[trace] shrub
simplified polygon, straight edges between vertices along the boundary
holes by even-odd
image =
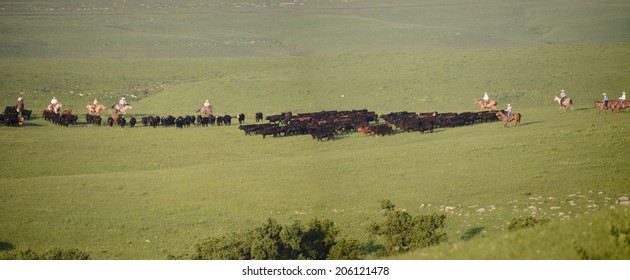
[[[355,253],[358,242],[353,243],[345,240],[336,247],[337,243],[336,238],[339,231],[332,221],[314,219],[306,226],[297,221],[285,226],[280,225],[275,220],[269,219],[262,225],[243,232],[229,234],[225,236],[204,239],[195,245],[195,252],[191,255],[191,259],[236,260],[294,260],[298,259],[311,260],[321,260],[333,257],[339,259],[349,259],[360,254]],[[329,255],[334,247],[335,256]],[[346,253],[350,255],[345,257]]]
[[[535,218],[530,216],[531,217],[519,218],[513,218],[508,225],[508,230],[511,232],[521,229],[532,227],[536,226],[535,225],[544,223],[544,221],[543,220],[539,220]]]
[[[382,200],[381,207],[385,212],[386,221],[379,223],[373,223],[369,225],[367,229],[369,233],[375,236],[384,238],[385,243],[385,247],[388,253],[397,253],[436,245],[443,241],[447,240],[447,235],[440,230],[444,228],[446,216],[445,214],[435,214],[415,216],[415,217],[404,211],[399,210],[395,210],[395,205],[388,200]]]
[[[358,260],[363,258],[363,253],[361,250],[361,244],[357,240],[353,239],[340,239],[336,244],[332,246],[329,253],[327,257],[328,260]]]

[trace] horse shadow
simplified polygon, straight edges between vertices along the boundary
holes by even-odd
[[[526,126],[534,124],[542,123],[544,121],[532,121],[528,122],[520,123],[519,126]]]

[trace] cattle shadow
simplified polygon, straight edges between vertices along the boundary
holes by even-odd
[[[40,127],[44,125],[42,125],[37,123],[33,123],[26,121],[28,122],[24,122],[23,127]]]
[[[14,245],[8,242],[0,242],[0,251],[7,251],[15,249]]]
[[[473,227],[464,233],[460,238],[461,240],[465,240],[466,241],[470,240],[481,233],[483,231],[484,227]]]

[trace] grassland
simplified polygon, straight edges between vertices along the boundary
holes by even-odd
[[[0,127],[0,155],[5,161],[0,167],[0,240],[2,250],[27,248],[46,249],[52,246],[81,249],[98,259],[160,259],[189,252],[198,239],[254,226],[271,217],[281,222],[327,218],[337,222],[343,234],[367,242],[364,225],[381,219],[378,201],[385,198],[412,213],[447,212],[448,244],[413,253],[403,258],[474,259],[572,259],[580,257],[574,246],[587,231],[587,248],[609,246],[605,228],[627,217],[627,209],[615,204],[618,197],[629,194],[627,169],[630,125],[628,114],[598,114],[591,104],[607,91],[612,97],[628,87],[630,48],[627,26],[629,6],[622,1],[605,3],[585,1],[529,1],[514,3],[479,1],[444,6],[438,2],[394,1],[302,2],[287,6],[274,1],[241,3],[162,1],[160,5],[139,1],[107,5],[102,2],[43,1],[29,6],[19,0],[0,7],[0,78],[0,104],[13,105],[18,94],[25,95],[26,107],[39,112],[55,94],[65,106],[78,112],[95,97],[107,105],[126,95],[134,107],[131,114],[138,116],[153,114],[191,114],[208,98],[220,114],[246,113],[249,124],[255,111],[275,114],[283,111],[304,112],[368,108],[381,114],[396,111],[472,111],[478,108],[471,103],[486,91],[503,106],[509,102],[524,116],[521,128],[505,128],[498,123],[439,130],[432,134],[398,133],[390,137],[372,138],[353,133],[322,144],[305,137],[264,138],[244,135],[236,126],[185,129],[140,127],[127,129],[79,125],[65,129],[36,118],[21,128]],[[548,225],[508,234],[507,223],[513,218],[528,216],[549,219]],[[575,100],[576,111],[562,112],[550,100],[562,88]],[[627,253],[617,252],[608,258],[628,258]],[[547,251],[522,250],[538,244]],[[480,248],[502,247],[477,254]],[[598,231],[588,229],[591,222],[597,225]]]

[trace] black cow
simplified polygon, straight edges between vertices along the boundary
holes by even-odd
[[[93,116],[92,121],[92,123],[97,125],[100,126],[101,126],[102,120],[103,119],[99,116]]]
[[[223,121],[225,125],[231,125],[231,122],[232,116],[228,115],[226,115],[223,117]]]
[[[135,117],[131,117],[129,123],[130,127],[133,128],[134,128],[137,121]]]
[[[121,117],[118,122],[118,125],[122,126],[121,127],[121,128],[125,128],[127,122],[125,118],[123,117],[125,116],[121,116]]]
[[[262,112],[258,112],[256,113],[255,114],[255,118],[256,120],[254,121],[258,122],[263,120],[263,114]]]
[[[30,120],[31,114],[32,114],[32,110],[28,110],[24,109],[21,111],[22,117],[27,117],[25,118]]]
[[[210,120],[210,118],[209,117],[205,117],[199,116],[198,119],[198,123],[201,124],[202,127],[208,127]]]
[[[246,114],[242,113],[238,115],[238,120],[239,124],[243,124],[245,120],[245,115]]]

